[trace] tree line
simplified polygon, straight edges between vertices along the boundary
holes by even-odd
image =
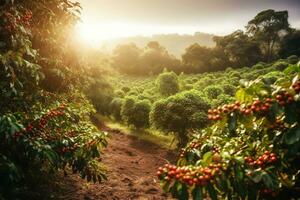
[[[238,30],[226,36],[217,36],[213,37],[215,44],[213,48],[202,46],[196,43],[191,45],[185,49],[185,53],[179,59],[172,55],[162,46],[158,42],[154,41],[149,42],[144,49],[140,48],[135,43],[124,44],[117,46],[113,52],[112,62],[114,67],[122,73],[134,75],[142,75],[157,74],[163,71],[164,68],[177,73],[199,73],[223,70],[230,66],[236,68],[249,67],[260,61],[268,63],[281,58],[286,58],[291,55],[300,55],[300,31],[291,27],[288,21],[288,11],[277,11],[269,9],[259,13],[246,25],[245,30]]]

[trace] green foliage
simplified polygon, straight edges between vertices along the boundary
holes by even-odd
[[[117,97],[122,98],[126,95],[125,94],[123,90],[118,90],[114,92],[114,95]]]
[[[176,94],[165,99],[160,100],[154,103],[153,108],[151,111],[150,116],[151,123],[157,128],[167,132],[173,132],[177,135],[180,145],[184,145],[187,141],[187,130],[195,128],[202,128],[206,126],[207,122],[207,116],[205,112],[210,106],[207,100],[203,98],[199,92],[195,90],[191,90]]]
[[[226,84],[222,85],[222,88],[225,94],[232,96],[234,96],[234,95],[236,92],[236,87],[230,84]]]
[[[261,75],[262,80],[266,83],[271,84],[275,83],[278,79],[283,77],[286,75],[282,72],[276,71],[272,71],[274,72],[271,72],[262,76]]]
[[[22,192],[36,186],[28,183],[38,183],[37,179],[45,174],[52,174],[60,170],[71,168],[74,173],[78,173],[89,181],[100,181],[104,179],[103,168],[99,161],[100,151],[106,144],[106,135],[98,130],[90,121],[90,115],[94,114],[94,109],[82,93],[83,85],[77,83],[87,83],[88,70],[81,67],[77,59],[72,46],[68,41],[69,34],[78,19],[80,4],[62,0],[45,1],[31,0],[29,1],[2,1],[0,5],[0,69],[0,91],[0,144],[0,198],[15,199],[23,199]]]
[[[131,125],[132,125],[136,128],[145,128],[149,127],[149,114],[151,109],[151,105],[149,101],[145,100],[138,100],[133,97],[129,96],[124,99],[124,102],[121,108],[121,114],[122,118],[126,124]]]
[[[258,42],[254,40],[242,31],[238,30],[231,34],[223,37],[214,37],[214,40],[216,43],[217,48],[219,48],[223,50],[226,56],[229,60],[230,65],[232,65],[235,67],[250,66],[256,63],[260,60],[261,60],[262,55]]]
[[[205,95],[210,99],[216,99],[222,92],[223,94],[223,89],[219,86],[213,85],[209,85],[211,86],[206,87],[204,90]]]
[[[285,35],[281,42],[280,47],[279,54],[281,58],[286,58],[291,55],[295,55],[299,57],[300,55],[300,31],[298,30],[292,29],[292,30],[289,34]]]
[[[283,71],[284,69],[288,67],[289,63],[288,63],[284,61],[279,61],[275,62],[272,66],[273,68],[279,71]]]
[[[260,44],[262,52],[263,52],[265,61],[270,62],[276,55],[275,48],[278,43],[280,39],[280,32],[285,31],[288,33],[290,30],[290,26],[288,22],[288,12],[286,11],[276,11],[269,9],[270,10],[265,10],[257,14],[253,19],[248,22],[247,28],[247,32],[252,35],[259,44]]]
[[[297,64],[299,60],[298,56],[294,55],[292,55],[288,57],[287,60],[289,64]]]
[[[91,101],[95,107],[98,112],[102,114],[110,114],[109,106],[108,106],[112,100],[114,95],[114,92],[112,87],[108,82],[103,79],[98,79],[91,81],[91,82],[85,91],[85,92],[87,96]]]
[[[213,84],[214,80],[208,77],[203,77],[205,78],[201,78],[198,82],[197,81],[194,87],[196,89],[200,91],[204,91],[202,90],[209,85]]]
[[[112,116],[113,116],[115,120],[120,121],[122,119],[121,114],[121,110],[123,103],[123,99],[121,98],[114,98],[111,102],[109,108],[110,106],[110,112]]]
[[[169,52],[156,41],[150,41],[144,49],[139,49],[134,43],[120,45],[116,47],[114,51],[113,62],[113,66],[123,73],[133,75],[141,75],[158,74],[162,72],[165,67],[172,70],[176,70],[180,65],[180,61],[173,56],[168,53]]]
[[[249,82],[244,82],[244,87],[239,90],[236,95],[237,102],[221,106],[215,109],[208,110],[208,118],[215,122],[211,126],[196,133],[185,148],[181,150],[180,157],[177,166],[167,164],[159,169],[157,173],[164,190],[171,193],[177,199],[208,199],[283,199],[293,199],[298,198],[299,176],[299,161],[300,145],[299,122],[300,116],[298,111],[300,107],[299,101],[300,87],[299,73],[290,72],[287,76],[281,77],[274,84],[270,84],[260,79]]]
[[[158,90],[159,91],[161,95],[167,96],[172,95],[178,92],[179,92],[179,81],[177,75],[173,72],[165,72],[161,74],[158,77],[156,82]]]
[[[130,88],[125,86],[120,89],[126,94],[130,91]]]
[[[215,107],[220,106],[226,104],[228,104],[234,102],[234,100],[235,100],[233,96],[231,95],[223,94],[223,93],[219,95],[213,102],[213,104]]]

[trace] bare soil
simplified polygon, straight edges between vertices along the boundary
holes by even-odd
[[[70,174],[66,176],[62,176],[59,181],[55,183],[55,190],[49,189],[46,199],[82,200],[145,200],[160,200],[171,199],[168,195],[163,193],[156,175],[157,167],[164,165],[167,161],[175,162],[176,157],[175,153],[150,142],[142,140],[136,137],[125,134],[118,130],[105,127],[103,129],[109,133],[109,140],[108,147],[103,151],[102,160],[107,169],[107,176],[108,180],[100,184],[87,183],[75,174]]]

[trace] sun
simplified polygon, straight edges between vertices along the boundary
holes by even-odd
[[[81,40],[92,45],[101,45],[103,42],[118,38],[127,37],[134,35],[139,31],[137,27],[131,24],[123,23],[102,23],[90,22],[86,22],[82,21],[84,22],[79,22],[76,26],[76,31],[80,39]]]

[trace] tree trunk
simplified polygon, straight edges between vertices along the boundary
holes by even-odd
[[[178,139],[179,143],[178,144],[178,148],[183,148],[188,143],[188,139],[187,132],[185,129],[183,129],[179,132],[178,133]]]

